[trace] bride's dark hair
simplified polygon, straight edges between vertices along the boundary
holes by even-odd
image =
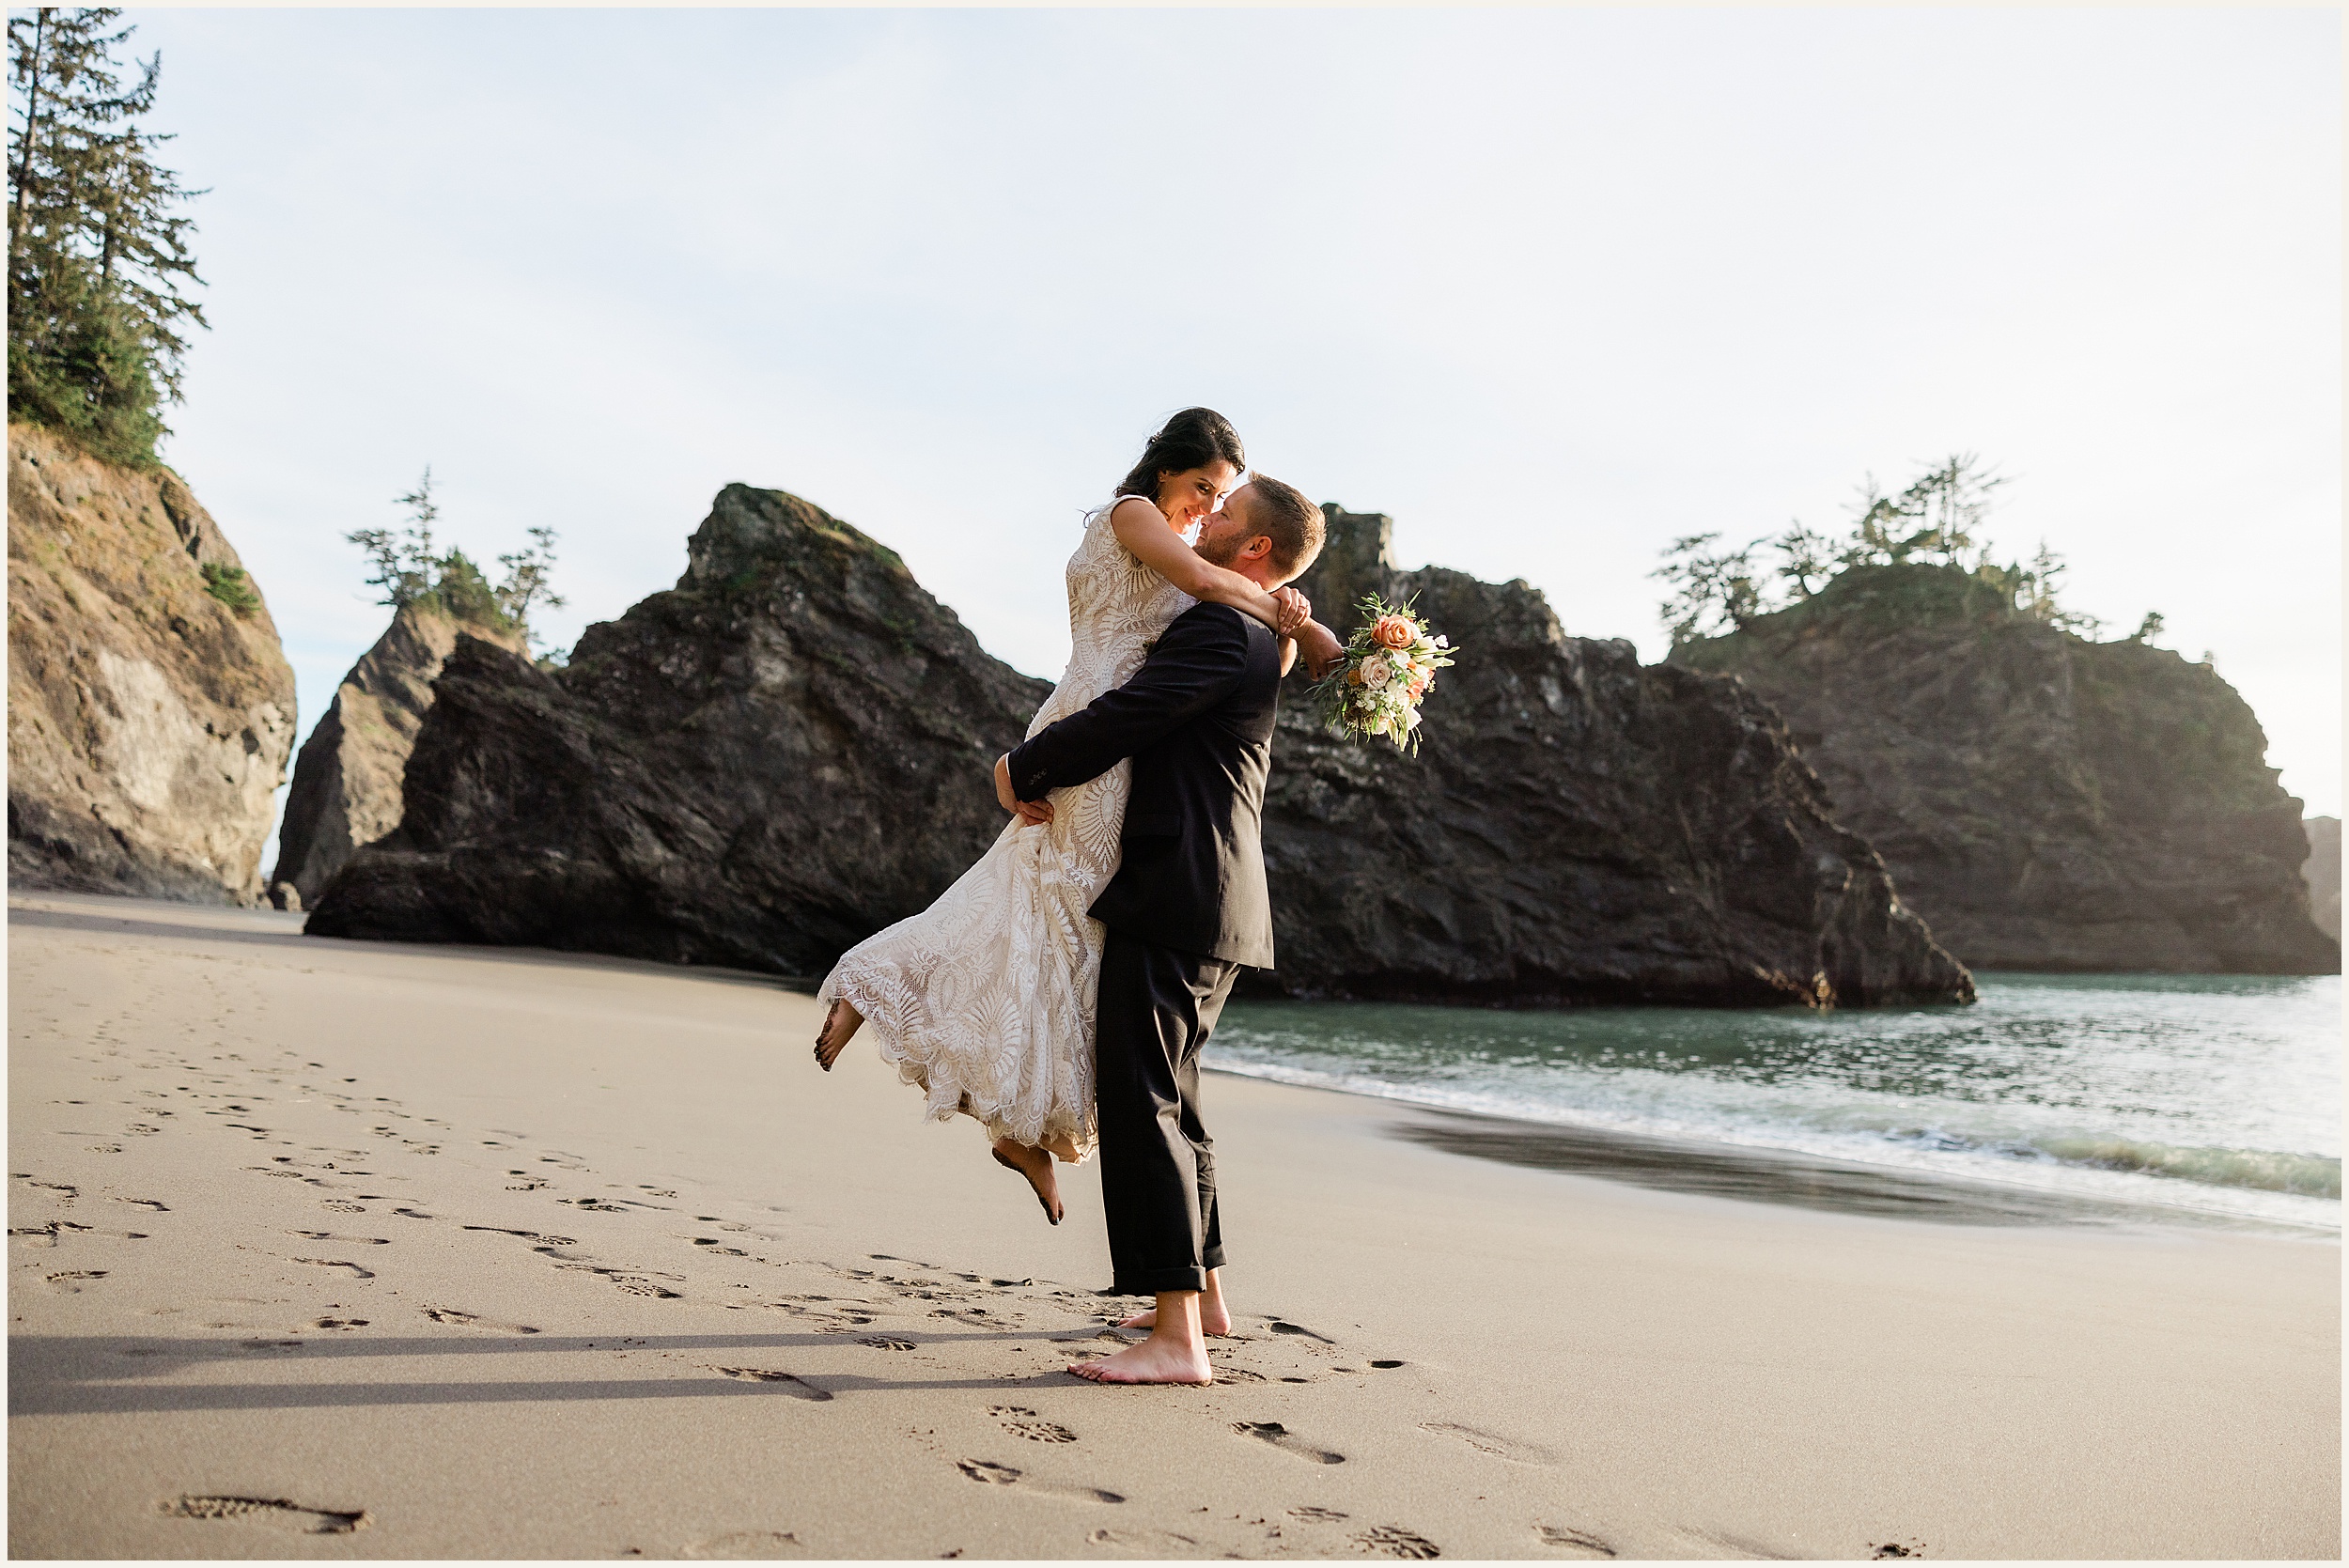
[[[1194,407],[1174,413],[1150,440],[1140,460],[1116,490],[1118,496],[1140,496],[1156,502],[1161,474],[1206,467],[1219,458],[1244,472],[1246,465],[1244,450],[1236,430],[1224,417],[1211,409]]]

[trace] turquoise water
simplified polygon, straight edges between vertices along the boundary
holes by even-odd
[[[2341,1228],[2341,978],[1983,974],[1977,1005],[1829,1013],[1629,1008],[1527,1012],[1328,1002],[1233,1002],[1206,1052],[1208,1064],[1224,1070],[1451,1109],[1590,1128],[1721,1142],[2334,1230]]]

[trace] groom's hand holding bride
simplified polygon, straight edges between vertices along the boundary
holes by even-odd
[[[1048,798],[1031,801],[1020,801],[1013,791],[1008,766],[1008,753],[998,757],[993,772],[996,793],[1000,804],[1008,812],[1020,818],[1024,826],[1043,825],[1052,820],[1053,809]]]

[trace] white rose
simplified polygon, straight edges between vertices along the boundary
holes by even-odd
[[[1392,665],[1386,659],[1375,659],[1365,661],[1361,667],[1363,686],[1373,691],[1384,688],[1394,675]]]

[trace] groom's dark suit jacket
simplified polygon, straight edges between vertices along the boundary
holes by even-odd
[[[1133,784],[1123,825],[1121,867],[1090,908],[1091,915],[1119,932],[1182,952],[1267,970],[1274,966],[1273,938],[1260,836],[1260,820],[1280,685],[1278,643],[1267,626],[1227,606],[1202,602],[1173,621],[1131,680],[1039,733],[1008,754],[1013,792],[1023,801],[1093,779],[1130,755]]]

